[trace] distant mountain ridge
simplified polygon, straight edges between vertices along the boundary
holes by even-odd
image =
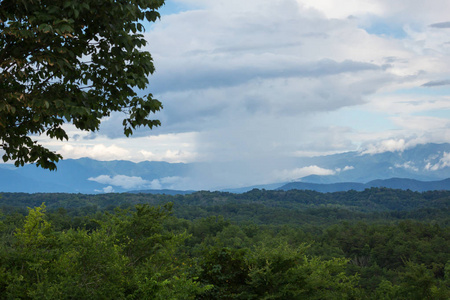
[[[160,186],[152,187],[152,182],[165,178],[176,176],[186,176],[189,171],[190,166],[182,163],[152,162],[148,161],[136,163],[129,161],[118,160],[116,161],[99,161],[88,158],[83,158],[79,159],[65,159],[59,162],[57,171],[50,171],[39,168],[33,165],[28,165],[18,168],[5,164],[0,164],[0,192],[24,192],[28,193],[49,192],[81,193],[92,194],[104,192],[122,192],[140,189],[163,189]]]
[[[419,192],[435,190],[450,190],[450,178],[438,181],[422,181],[404,178],[390,178],[392,179],[378,180],[374,180],[367,183],[347,182],[324,184],[301,182],[291,182],[276,189],[279,190],[290,190],[294,189],[303,190],[311,190],[324,193],[331,192],[337,192],[353,190],[358,191],[362,191],[366,189],[375,187],[379,188],[383,187],[393,189],[409,190]]]
[[[141,190],[127,191],[127,193],[140,194],[138,193],[147,194],[152,194],[171,195],[186,195],[191,194],[197,192],[197,191],[190,190],[184,191],[180,190],[162,189],[154,189],[152,190]]]
[[[288,184],[286,188],[294,185],[298,188],[325,191],[357,190],[383,185],[387,187],[416,190],[448,189],[446,178],[450,178],[450,144],[429,144],[416,146],[402,151],[387,152],[371,154],[356,151],[324,156],[292,158],[288,165],[279,166],[280,173],[306,169],[325,170],[327,175],[312,175],[296,178],[297,183],[286,183],[292,179],[281,179],[275,176],[272,182],[265,180],[265,184],[249,181],[248,185],[237,180],[226,182],[221,180],[234,177],[233,173],[220,173],[223,165],[216,162],[206,163],[173,163],[153,161],[147,161],[136,163],[124,160],[108,161],[99,161],[87,158],[75,159],[64,159],[58,163],[56,173],[29,165],[17,168],[9,164],[0,164],[0,192],[22,192],[29,193],[46,192],[53,193],[57,192],[93,194],[98,193],[143,191],[155,193],[183,193],[197,189],[191,184],[208,180],[216,174],[217,181],[211,181],[210,187],[201,189],[217,190],[240,193],[256,188],[261,189],[276,189]],[[216,166],[211,169],[209,165]],[[216,173],[209,171],[214,169]]]
[[[430,143],[420,145],[401,151],[389,151],[373,154],[355,151],[331,155],[308,158],[299,158],[297,164],[305,165],[315,165],[335,172],[331,175],[312,175],[301,178],[301,181],[315,183],[357,182],[360,183],[367,183],[373,180],[381,179],[400,178],[408,178],[423,181],[439,181],[450,177],[450,143],[437,144]],[[347,166],[347,170],[343,169]]]

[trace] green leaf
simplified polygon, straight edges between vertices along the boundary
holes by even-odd
[[[53,31],[53,27],[49,24],[41,24],[38,28],[38,30],[44,33],[48,33]]]
[[[163,107],[158,101],[143,105],[145,98],[137,96],[136,88],[146,89],[149,81],[146,76],[154,72],[151,54],[140,49],[145,43],[145,39],[139,33],[145,28],[139,23],[144,17],[153,21],[160,17],[157,10],[165,1],[77,1],[73,0],[61,1],[32,1],[24,0],[12,5],[0,5],[1,14],[0,33],[0,55],[3,64],[15,64],[16,68],[5,68],[3,73],[7,89],[1,88],[0,109],[0,140],[9,147],[3,147],[4,157],[18,165],[34,163],[44,168],[53,169],[60,156],[34,142],[29,135],[33,134],[38,135],[48,131],[50,136],[57,139],[66,138],[65,132],[61,129],[51,131],[51,128],[59,128],[62,121],[72,123],[77,129],[90,131],[97,129],[103,117],[109,116],[113,112],[128,111],[124,125],[124,133],[127,137],[132,134],[134,129],[140,126],[151,128],[160,124],[158,120],[151,120],[151,114]],[[9,24],[8,28],[1,24]],[[135,98],[143,102],[131,100]]]

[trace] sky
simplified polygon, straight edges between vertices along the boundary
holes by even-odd
[[[94,133],[79,132],[68,124],[69,141],[59,142],[41,138],[43,144],[69,158],[88,157],[99,160],[157,161],[214,163],[216,167],[209,167],[210,173],[221,172],[215,180],[226,180],[231,177],[243,184],[274,181],[299,168],[288,166],[291,158],[355,151],[374,153],[397,151],[429,142],[442,143],[450,141],[450,6],[449,0],[341,0],[168,0],[161,12],[161,20],[147,26],[145,34],[148,44],[144,49],[150,51],[157,71],[149,78],[151,84],[141,93],[151,93],[163,103],[164,109],[153,117],[161,120],[163,126],[152,130],[139,130],[130,138],[123,137],[122,116],[116,113],[104,120],[99,131]],[[311,166],[306,175],[327,172],[316,166]]]

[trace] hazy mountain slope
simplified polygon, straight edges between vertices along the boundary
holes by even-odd
[[[292,182],[282,186],[276,190],[290,190],[294,189],[303,190],[311,190],[319,192],[334,192],[354,190],[357,191],[362,191],[369,188],[376,187],[382,187],[394,189],[410,190],[420,192],[434,190],[450,190],[450,178],[439,181],[423,181],[401,178],[390,178],[392,179],[380,180],[375,180],[365,184],[353,182],[326,184],[322,184],[302,182]]]
[[[316,165],[323,168],[336,171],[335,175],[321,176],[314,175],[302,178],[302,182],[321,183],[350,182],[357,182],[364,183],[378,179],[401,178],[410,178],[424,181],[441,180],[450,177],[450,143],[444,144],[433,144],[417,145],[416,147],[399,152],[388,152],[373,154],[362,154],[358,152],[350,152],[326,156],[322,156],[305,159],[303,158],[298,160],[298,166]],[[347,167],[346,171],[341,170]]]
[[[58,171],[52,172],[30,165],[19,168],[6,164],[0,164],[0,192],[58,192],[79,193],[118,192],[142,190],[183,190],[194,189],[183,183],[213,177],[209,172],[221,172],[223,164],[212,162],[215,168],[208,168],[207,163],[193,163],[189,164],[160,162],[144,162],[136,163],[122,160],[112,161],[98,161],[86,158],[62,160],[58,165]],[[313,166],[328,170],[332,175],[323,176],[312,175],[296,179],[302,184],[296,183],[301,189],[311,189],[323,191],[330,191],[354,189],[361,190],[363,184],[376,180],[383,180],[391,178],[407,178],[412,180],[429,181],[439,181],[450,177],[450,143],[421,145],[399,152],[388,152],[372,154],[356,152],[350,152],[332,155],[307,158],[300,158],[294,159],[290,167],[295,170]],[[282,183],[267,183],[262,185],[257,182],[249,187],[239,187],[229,186],[223,182],[213,182],[212,190],[215,186],[231,192],[244,192],[255,188],[274,189],[280,187]],[[423,190],[421,183],[412,181],[408,182],[402,181],[400,187],[418,190]],[[393,188],[399,188],[394,181],[376,181],[371,184],[377,186],[383,184]],[[436,190],[446,186],[445,182],[434,184]],[[334,184],[330,186],[306,186],[305,183],[312,184]],[[232,175],[224,172],[217,181]],[[273,181],[280,182],[279,178]]]
[[[98,161],[86,158],[80,159],[70,159],[59,161],[57,171],[52,171],[44,170],[33,165],[29,165],[19,168],[11,167],[11,165],[0,165],[0,192],[58,192],[81,193],[94,193],[103,191],[104,188],[115,183],[114,187],[114,191],[121,192],[136,188],[128,182],[121,182],[119,178],[109,183],[102,183],[92,180],[101,176],[106,176],[112,178],[117,175],[121,175],[123,181],[129,181],[136,180],[138,176],[142,182],[150,182],[155,179],[171,176],[184,176],[188,170],[188,166],[184,164],[172,164],[164,162],[149,162],[135,163],[128,161]],[[131,187],[126,189],[127,184]]]
[[[436,190],[450,190],[450,178],[445,179],[440,181],[421,181],[410,179],[393,178],[386,180],[375,180],[368,183],[367,185],[371,187],[385,187],[387,188],[408,190],[423,192],[421,191]]]
[[[353,190],[360,191],[364,190],[368,186],[364,185],[366,184],[353,182],[339,183],[321,184],[317,183],[297,182],[292,182],[278,188],[277,190],[290,190],[294,189],[303,190],[311,190],[324,193],[329,192],[333,192]]]

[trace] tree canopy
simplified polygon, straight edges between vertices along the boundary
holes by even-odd
[[[137,90],[146,88],[149,82],[147,77],[155,71],[150,53],[141,49],[147,43],[143,35],[145,21],[155,22],[160,16],[157,10],[164,4],[164,0],[9,0],[2,0],[0,6],[0,146],[4,152],[2,157],[4,161],[13,160],[16,166],[32,163],[51,170],[56,168],[55,162],[63,157],[39,144],[36,140],[36,136],[43,134],[58,140],[68,140],[68,136],[63,127],[64,123],[71,123],[80,130],[93,131],[98,130],[102,118],[110,116],[111,112],[122,112],[126,115],[123,121],[124,134],[129,137],[138,126],[152,127],[161,125],[159,120],[153,120],[148,117],[162,108],[161,102],[153,98],[152,94],[141,95]]]
[[[340,206],[349,214],[333,215],[328,207],[318,203],[315,210],[306,207],[281,211],[274,204],[278,201],[281,205],[288,199],[273,199],[265,205],[268,213],[279,217],[260,221],[256,218],[248,218],[248,204],[235,202],[226,194],[200,192],[195,197],[120,193],[103,195],[61,194],[6,194],[0,205],[0,299],[262,299],[450,299],[450,214],[434,212],[427,216],[415,213],[392,218],[389,211],[406,212],[411,208],[385,209],[376,220],[368,213],[353,216],[360,208],[350,205]],[[430,200],[430,206],[435,208],[450,201],[441,191],[422,194]],[[300,210],[306,222],[300,223],[290,216],[292,210]],[[261,191],[261,199],[248,199],[255,204],[262,201],[268,191]],[[202,209],[185,214],[189,207],[198,205]],[[385,194],[390,203],[402,201]],[[234,218],[229,219],[217,214],[223,212]],[[254,205],[255,209],[264,213],[260,206]],[[302,201],[302,194],[297,194],[296,199]],[[277,219],[286,221],[281,225]],[[438,204],[432,199],[440,199]],[[24,209],[28,205],[36,207]]]

